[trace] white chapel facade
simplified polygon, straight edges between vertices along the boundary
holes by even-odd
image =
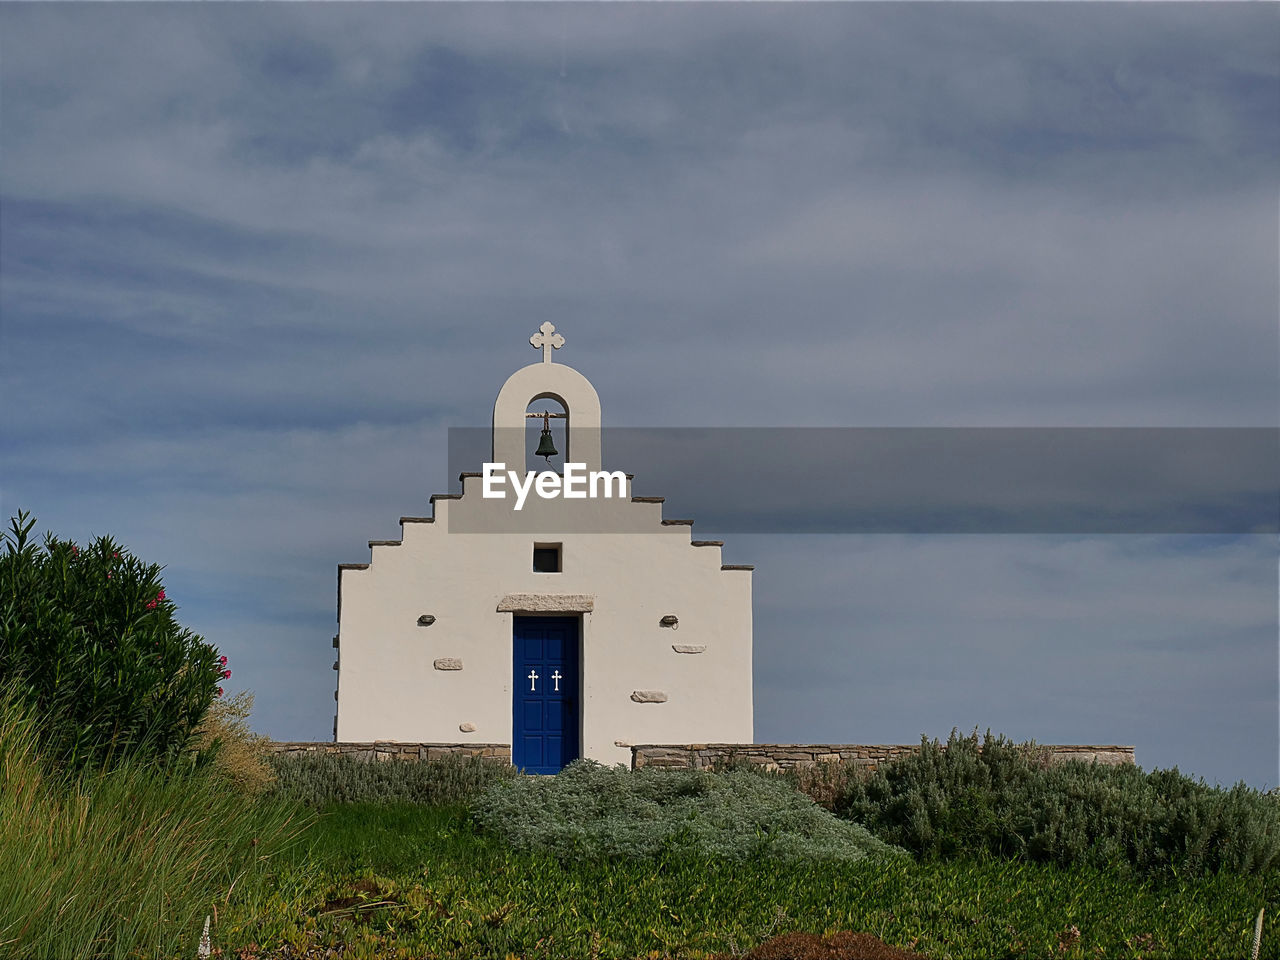
[[[514,372],[500,390],[493,411],[492,461],[525,475],[527,416],[533,402],[552,399],[563,408],[565,446],[546,472],[574,463],[604,479],[589,497],[572,499],[529,494],[517,512],[510,483],[501,499],[480,472],[462,474],[462,493],[433,495],[430,517],[402,517],[400,541],[370,541],[371,562],[340,565],[338,588],[338,681],[335,738],[338,742],[510,743],[514,765],[533,772],[553,772],[579,756],[610,764],[630,761],[630,744],[753,742],[751,566],[722,564],[720,541],[693,540],[689,521],[664,519],[662,498],[632,498],[630,476],[617,471],[611,496],[602,454],[600,401],[586,377],[551,357],[565,342],[548,322],[530,340],[543,358]]]

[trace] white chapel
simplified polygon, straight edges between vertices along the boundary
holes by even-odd
[[[600,398],[580,372],[552,359],[565,340],[546,322],[530,340],[542,359],[515,371],[500,389],[492,413],[492,460],[461,476],[462,493],[431,496],[431,517],[402,517],[399,541],[370,541],[370,563],[339,565],[336,741],[510,745],[513,764],[529,772],[552,773],[578,757],[610,764],[629,762],[631,744],[753,742],[751,566],[722,564],[721,541],[691,539],[690,521],[664,519],[662,497],[631,497],[631,476],[603,465]],[[527,475],[527,421],[543,426],[537,452],[547,463],[535,477]],[[560,451],[549,427],[552,417],[563,427]]]

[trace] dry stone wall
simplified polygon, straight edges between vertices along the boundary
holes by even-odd
[[[842,764],[874,770],[880,764],[913,754],[920,745],[790,744],[722,744],[632,745],[632,768],[710,769],[736,762],[756,764],[770,770],[817,767],[821,764]],[[509,744],[475,743],[458,744],[376,741],[372,742],[275,742],[270,745],[274,753],[285,755],[332,754],[351,756],[364,760],[432,761],[454,756],[478,757],[494,763],[511,764],[511,749]],[[1104,764],[1131,764],[1135,762],[1135,747],[1120,745],[1041,745],[1051,763],[1072,760],[1093,761]]]
[[[325,754],[351,756],[363,760],[387,760],[422,761],[438,760],[453,756],[476,757],[497,763],[510,764],[511,745],[484,743],[450,744],[444,743],[412,743],[389,741],[369,742],[275,742],[271,744],[272,752],[282,755],[308,755]]]
[[[632,768],[710,769],[732,763],[747,763],[759,765],[769,770],[816,767],[821,764],[843,764],[874,770],[879,764],[910,755],[919,750],[919,745],[783,744],[689,744],[685,745],[636,745],[632,747]],[[1074,759],[1109,764],[1134,764],[1134,747],[1117,745],[1041,745],[1050,762],[1063,762]]]

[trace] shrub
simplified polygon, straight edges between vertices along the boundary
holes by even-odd
[[[859,779],[865,780],[869,775],[865,767],[839,762],[820,762],[812,766],[796,766],[778,769],[769,767],[731,754],[728,758],[716,761],[712,768],[713,772],[746,772],[758,776],[781,780],[808,797],[824,809],[833,810],[836,800],[849,792],[851,781]]]
[[[553,777],[525,777],[490,787],[472,806],[473,817],[482,828],[499,835],[520,851],[543,850],[563,859],[644,858],[665,854],[744,859],[763,856],[787,860],[823,859],[852,861],[869,856],[893,857],[901,853],[854,824],[844,823],[783,782],[743,772],[670,771],[605,767],[591,761],[577,761]]]
[[[248,802],[199,770],[160,770],[156,764],[128,758],[105,770],[56,775],[40,760],[36,717],[21,699],[0,692],[0,956],[34,960],[67,958],[193,956],[205,916],[216,911],[236,884],[242,888],[304,823],[293,806]]]
[[[876,835],[928,859],[991,854],[1062,865],[1126,863],[1143,872],[1259,872],[1280,863],[1280,806],[1241,783],[1226,791],[1186,777],[1174,769],[1145,773],[1134,765],[1109,766],[1075,761],[1054,765],[1032,744],[1019,745],[1000,737],[958,736],[954,730],[945,745],[924,738],[919,753],[882,766],[866,781],[850,780],[846,793],[835,802],[836,813],[870,828]]]
[[[45,746],[53,760],[76,767],[139,754],[167,761],[180,757],[191,733],[219,691],[220,677],[230,675],[214,647],[176,623],[174,604],[165,595],[157,566],[145,564],[104,535],[85,548],[47,534],[42,547],[29,538],[35,522],[21,510],[2,536],[7,550],[0,556],[0,679],[17,683],[45,724]]]
[[[475,757],[452,756],[427,762],[401,761],[372,762],[345,755],[306,754],[273,756],[270,762],[276,777],[274,794],[316,807],[342,803],[411,803],[437,805],[465,804],[497,780],[510,779],[516,776],[514,768]]]
[[[209,757],[214,771],[240,790],[251,795],[261,793],[276,779],[270,763],[271,754],[269,738],[249,731],[248,722],[255,699],[251,691],[243,691],[233,697],[215,700],[194,732],[193,747],[195,752]]]

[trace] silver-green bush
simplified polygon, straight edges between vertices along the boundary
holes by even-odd
[[[945,744],[923,738],[920,752],[880,767],[869,780],[852,780],[835,804],[836,813],[927,859],[992,855],[1070,866],[1128,864],[1142,873],[1262,873],[1280,864],[1280,806],[1243,783],[1229,789],[1215,788],[1170,769],[1146,772],[1134,765],[1109,766],[1076,762],[1048,766],[1037,756],[1032,744],[1017,744],[1002,737],[953,734]]]
[[[441,805],[463,805],[496,780],[509,779],[517,774],[510,766],[485,761],[477,757],[449,757],[428,762],[401,761],[371,762],[343,755],[286,755],[270,758],[276,780],[272,789],[276,796],[317,807],[339,803],[411,803]]]
[[[877,839],[859,825],[839,820],[785,783],[742,772],[719,773],[611,768],[589,761],[577,761],[553,777],[525,777],[493,785],[474,801],[472,815],[482,829],[501,836],[521,851],[545,851],[563,859],[646,858],[669,854],[744,860],[763,856],[787,860],[818,859],[853,861],[867,857],[895,858],[905,854]]]

